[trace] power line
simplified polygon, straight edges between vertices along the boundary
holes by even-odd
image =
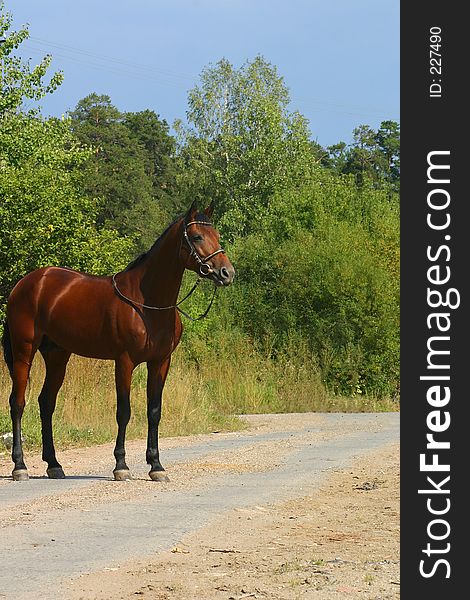
[[[51,53],[51,47],[54,51],[53,56],[92,68],[92,69],[105,71],[117,75],[125,75],[130,78],[147,81],[152,81],[181,89],[183,82],[195,82],[198,76],[161,69],[149,65],[130,61],[108,55],[93,52],[65,44],[32,36],[23,44],[27,49],[38,54]],[[292,97],[291,103],[296,103],[313,108],[314,110],[338,114],[366,117],[380,117],[391,112],[382,109],[353,106],[315,98],[302,98]]]
[[[145,81],[154,81],[164,85],[168,85],[174,87],[181,88],[181,82],[174,81],[170,79],[159,76],[152,73],[137,69],[130,70],[122,67],[111,65],[102,64],[95,61],[69,55],[59,52],[55,52],[54,57],[58,58],[88,67],[97,70],[105,71],[117,75],[125,75],[128,77]],[[35,54],[43,55],[45,50],[25,43],[25,48]]]
[[[96,59],[103,62],[109,62],[130,67],[134,69],[136,68],[147,72],[151,71],[162,75],[184,80],[194,80],[196,76],[185,73],[178,73],[174,71],[159,69],[152,65],[138,63],[107,55],[93,52],[57,42],[53,42],[32,36],[28,39],[36,43],[58,49],[67,53],[78,54]]]
[[[329,100],[324,100],[309,98],[299,98],[295,97],[290,100],[303,104],[313,105],[317,110],[326,110],[332,112],[357,116],[362,116],[375,115],[379,116],[384,114],[384,112],[395,112],[393,111],[386,111],[382,109],[354,106],[337,103]],[[326,103],[326,107],[320,105]],[[347,110],[340,110],[345,109]]]

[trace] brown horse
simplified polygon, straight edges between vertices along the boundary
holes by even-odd
[[[118,431],[114,454],[116,461],[113,477],[117,480],[129,479],[130,474],[125,458],[125,431],[130,418],[130,388],[132,372],[139,363],[147,362],[148,435],[146,459],[151,468],[149,474],[152,480],[168,480],[159,459],[158,430],[161,414],[162,393],[169,368],[171,355],[180,340],[182,327],[177,300],[185,268],[189,269],[214,282],[215,286],[228,286],[234,279],[234,269],[219,243],[219,235],[210,222],[213,205],[199,213],[194,203],[185,215],[171,224],[150,249],[113,277],[101,277],[84,274],[67,268],[47,267],[32,272],[19,281],[12,291],[8,300],[3,340],[4,354],[12,379],[10,402],[13,431],[12,459],[14,463],[13,480],[27,480],[28,475],[23,456],[21,433],[21,420],[25,404],[25,390],[33,358],[38,348],[44,358],[46,369],[45,381],[39,397],[43,450],[42,459],[48,463],[47,474],[49,478],[64,478],[64,473],[56,457],[53,440],[52,419],[58,392],[63,382],[68,361],[72,353],[87,357],[114,360],[117,398],[117,417]]]

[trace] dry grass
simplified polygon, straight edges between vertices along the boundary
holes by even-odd
[[[113,440],[116,434],[116,424],[115,415],[116,405],[114,381],[114,366],[112,362],[89,359],[73,356],[70,360],[63,386],[59,394],[54,419],[55,437],[59,446],[85,445]],[[161,436],[174,436],[218,430],[237,430],[243,425],[236,417],[218,412],[211,406],[208,390],[201,390],[200,376],[193,382],[194,367],[190,368],[184,377],[183,366],[179,365],[170,373],[164,393]],[[40,420],[37,400],[44,378],[44,367],[41,357],[35,357],[27,392],[27,404],[23,419],[23,429],[27,447],[37,447],[40,443]],[[146,368],[142,364],[134,371],[131,396],[132,414],[128,429],[128,438],[146,437],[147,431],[146,406]],[[12,430],[7,402],[10,390],[10,377],[3,363],[0,367],[0,433]]]
[[[345,398],[328,394],[312,361],[301,348],[292,349],[274,359],[266,352],[255,351],[245,340],[221,336],[216,350],[192,340],[192,358],[188,358],[183,349],[176,350],[164,392],[161,431],[163,437],[215,431],[240,429],[243,423],[234,415],[241,414],[277,412],[336,411],[354,412],[396,410],[396,404],[390,401],[365,397]],[[72,356],[54,415],[54,429],[58,447],[99,443],[114,439],[116,432],[115,412],[114,363]],[[38,447],[41,439],[39,413],[37,400],[44,377],[44,364],[39,354],[34,361],[27,393],[27,406],[23,420],[23,430],[27,447]],[[128,430],[128,438],[145,437],[147,431],[146,408],[146,366],[141,364],[134,372],[131,397],[132,415]],[[0,434],[11,430],[8,403],[10,388],[10,378],[2,357],[0,357]]]

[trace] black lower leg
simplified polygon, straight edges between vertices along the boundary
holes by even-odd
[[[118,431],[114,453],[116,464],[114,471],[129,470],[125,458],[125,438],[126,430],[130,417],[130,399],[128,394],[118,395],[118,397],[116,417],[118,425]]]
[[[151,467],[151,471],[164,471],[163,467],[160,462],[159,456],[158,437],[158,429],[161,416],[161,398],[154,406],[149,403],[148,410],[148,436],[146,456],[146,461]]]
[[[170,364],[170,357],[162,362],[148,363],[147,398],[148,436],[146,456],[146,461],[151,467],[150,474],[165,471],[160,462],[158,440],[158,430],[161,417],[162,403],[162,394]]]
[[[42,445],[43,449],[42,454],[42,458],[48,465],[48,469],[61,469],[61,466],[57,460],[53,441],[52,418],[55,406],[55,399],[48,398],[45,390],[43,390],[39,397],[40,414],[41,418],[42,432]]]

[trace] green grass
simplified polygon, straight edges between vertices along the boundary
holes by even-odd
[[[354,397],[336,396],[327,392],[313,361],[304,348],[297,345],[272,358],[269,351],[256,350],[242,337],[221,335],[215,349],[191,339],[192,358],[189,358],[182,347],[175,352],[164,392],[161,436],[174,436],[215,431],[229,431],[243,428],[244,424],[236,414],[320,411],[318,412],[369,412],[397,410],[397,403],[390,400],[358,395]],[[116,433],[115,410],[114,363],[72,356],[54,415],[54,431],[57,448],[84,445],[90,445],[114,440]],[[23,432],[26,448],[39,449],[41,438],[39,412],[37,400],[44,377],[44,365],[39,353],[34,361],[27,390],[27,404],[23,419]],[[146,437],[147,431],[146,408],[146,366],[141,365],[134,371],[131,396],[132,415],[128,430],[128,439]],[[0,355],[0,434],[11,430],[8,402],[10,379],[6,366]]]

